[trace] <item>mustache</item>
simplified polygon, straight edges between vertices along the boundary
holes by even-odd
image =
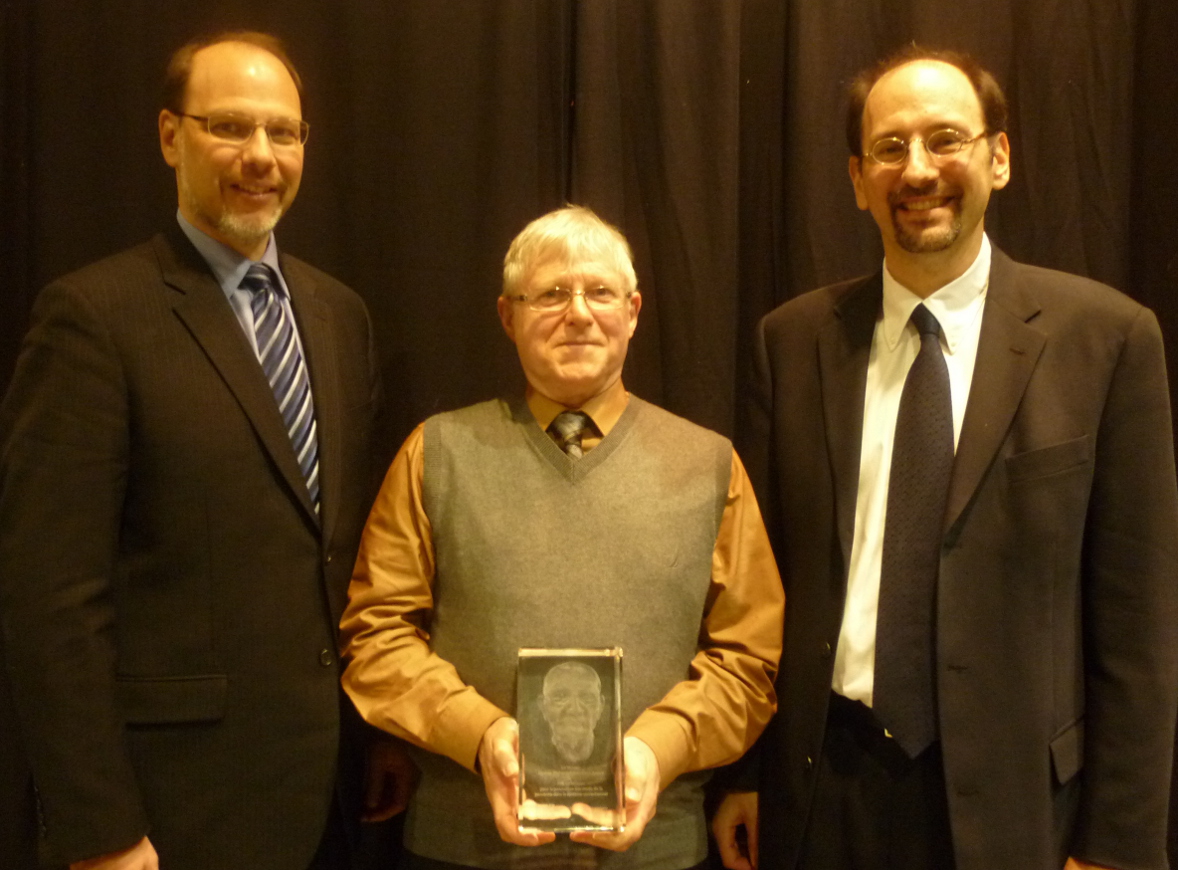
[[[907,185],[895,191],[890,192],[887,197],[888,204],[893,208],[901,206],[904,200],[914,197],[958,197],[961,193],[960,188],[950,185],[941,185],[937,181],[922,187],[916,187]]]

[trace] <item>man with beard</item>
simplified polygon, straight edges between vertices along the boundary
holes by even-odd
[[[552,667],[545,676],[542,687],[540,706],[544,719],[548,726],[552,744],[559,758],[566,764],[582,764],[593,754],[595,742],[595,730],[604,706],[600,677],[590,666],[579,662],[566,662]]]
[[[627,393],[621,373],[642,304],[628,245],[621,233],[587,209],[570,206],[535,219],[513,240],[505,259],[497,312],[527,378],[527,392],[431,417],[411,434],[392,463],[366,525],[341,628],[347,642],[344,687],[367,722],[412,742],[421,774],[404,826],[408,870],[517,867],[702,868],[707,865],[703,791],[710,767],[735,761],[755,739],[774,708],[772,685],[781,636],[782,590],[756,501],[730,441]],[[521,828],[515,687],[519,648],[622,648],[626,665],[622,706],[625,830],[556,834]]]
[[[245,31],[195,41],[178,50],[169,64],[158,126],[162,156],[175,171],[180,209],[169,227],[151,241],[52,282],[42,293],[0,417],[0,619],[19,736],[29,758],[45,848],[58,860],[77,868],[229,870],[346,867],[348,821],[356,818],[340,687],[336,635],[360,533],[375,487],[372,437],[378,385],[368,314],[354,291],[278,249],[272,230],[298,192],[308,127],[302,116],[300,79],[277,39]]]
[[[852,85],[847,121],[850,174],[857,202],[878,224],[886,257],[880,273],[802,295],[767,315],[756,332],[757,394],[741,451],[761,492],[789,600],[779,683],[780,709],[759,747],[759,794],[730,793],[714,821],[726,866],[829,870],[1163,868],[1175,710],[1178,706],[1178,586],[1178,502],[1162,341],[1153,313],[1106,286],[1078,277],[1015,263],[988,242],[983,226],[989,196],[1011,178],[1005,99],[994,78],[967,57],[913,48],[861,74]],[[733,833],[743,823],[754,855],[740,855]]]

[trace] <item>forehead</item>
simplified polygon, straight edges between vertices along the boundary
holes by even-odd
[[[622,285],[623,277],[613,265],[597,259],[578,259],[566,257],[548,257],[538,261],[530,270],[527,284],[533,288],[572,284],[579,282],[586,284],[595,283],[613,285]]]
[[[288,71],[278,58],[259,47],[244,43],[226,42],[208,46],[194,54],[185,97],[189,111],[228,110],[265,110],[271,113],[297,117],[301,116],[298,91]]]
[[[980,132],[984,126],[984,117],[976,92],[964,73],[952,65],[938,61],[916,61],[893,69],[880,78],[869,93],[864,109],[863,133],[866,139],[925,130],[940,126],[949,126],[971,132]]]
[[[547,674],[544,684],[544,689],[559,688],[595,689],[598,679],[595,671],[589,668],[561,668],[554,669]]]

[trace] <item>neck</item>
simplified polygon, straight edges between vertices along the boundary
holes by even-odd
[[[893,242],[885,242],[885,261],[887,269],[900,284],[921,298],[925,298],[963,275],[975,261],[981,249],[982,233],[980,229],[977,235],[964,245],[954,245],[943,251],[927,253],[911,253],[900,248]]]

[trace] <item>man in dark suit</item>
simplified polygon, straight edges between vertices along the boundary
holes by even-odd
[[[188,44],[170,62],[159,126],[162,153],[176,174],[179,208],[176,221],[153,240],[55,281],[42,292],[0,419],[0,612],[12,699],[35,785],[44,849],[75,868],[294,869],[347,866],[347,820],[359,809],[342,805],[349,770],[335,637],[359,538],[375,486],[372,442],[379,383],[368,315],[361,298],[333,278],[277,250],[272,229],[299,189],[306,135],[298,76],[277,39],[258,33],[232,33]]]
[[[862,74],[853,85],[847,137],[856,202],[878,223],[886,253],[882,273],[804,294],[768,314],[757,332],[758,398],[742,452],[762,493],[789,600],[777,715],[760,744],[759,795],[730,793],[713,825],[729,867],[748,867],[733,835],[742,822],[749,830],[761,868],[987,868],[1162,868],[1178,680],[1178,502],[1162,342],[1154,315],[1118,292],[1083,278],[1015,263],[989,244],[982,227],[989,195],[1011,177],[1005,99],[991,76],[966,57],[913,49]]]

